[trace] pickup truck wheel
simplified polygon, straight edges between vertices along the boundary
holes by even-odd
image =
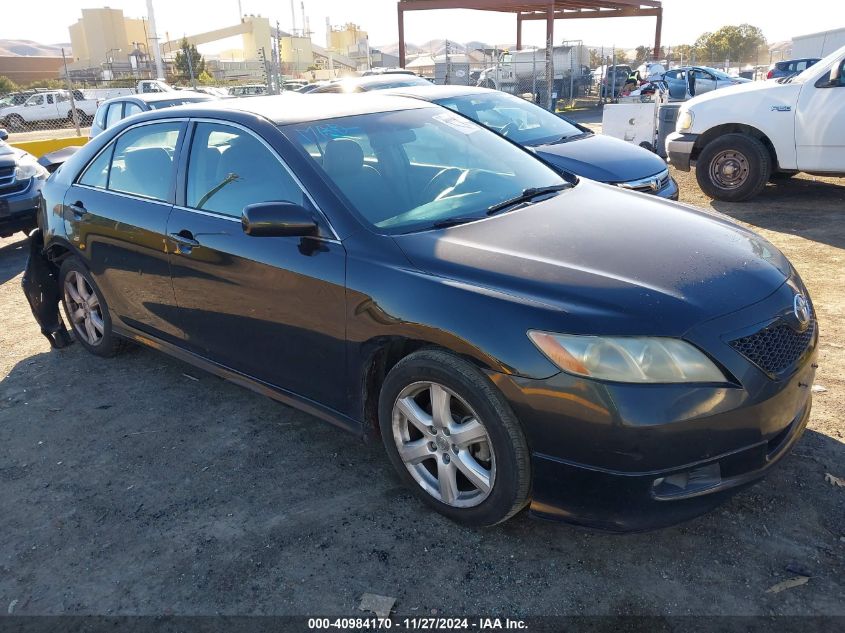
[[[769,179],[772,170],[770,154],[761,141],[747,134],[733,133],[719,137],[707,144],[701,152],[696,163],[696,179],[703,192],[710,197],[722,201],[736,202],[748,200],[761,192]]]
[[[76,109],[76,113],[78,120],[80,124],[84,124],[86,119],[86,115],[84,111],[80,109]],[[74,122],[74,113],[72,109],[68,113],[67,119],[72,123]]]
[[[12,114],[7,117],[7,124],[10,129],[14,131],[25,131],[25,123],[24,119],[20,116],[16,114]]]

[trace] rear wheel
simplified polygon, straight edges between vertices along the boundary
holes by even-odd
[[[491,382],[474,366],[451,354],[437,350],[422,350],[400,361],[388,374],[381,391],[379,405],[379,420],[382,437],[389,457],[400,476],[429,505],[454,521],[471,526],[489,526],[508,519],[527,504],[530,482],[530,458],[524,434],[507,402]]]
[[[62,292],[62,301],[66,316],[71,325],[75,337],[85,349],[93,354],[104,357],[111,357],[122,351],[128,343],[114,334],[108,307],[102,294],[88,271],[80,261],[72,257],[65,260],[61,266],[59,279]]]
[[[765,186],[771,174],[771,157],[767,149],[759,139],[745,134],[733,133],[719,137],[707,144],[700,153],[695,168],[697,182],[706,195],[717,200],[736,202],[747,200],[759,194]]]

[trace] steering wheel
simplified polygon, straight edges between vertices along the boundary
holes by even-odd
[[[457,167],[448,167],[439,171],[425,186],[422,193],[422,200],[427,201],[438,199],[446,192],[454,187],[458,183],[465,172]]]

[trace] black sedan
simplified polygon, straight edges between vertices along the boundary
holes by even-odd
[[[359,436],[379,435],[399,475],[434,509],[466,525],[490,525],[507,519],[528,504],[535,514],[615,530],[647,529],[702,513],[769,470],[798,441],[809,416],[818,332],[812,306],[798,274],[780,252],[754,233],[719,216],[590,181],[566,180],[530,153],[450,110],[399,96],[237,99],[146,113],[120,123],[89,142],[51,177],[44,188],[44,251],[57,268],[66,315],[81,346],[102,357],[116,354],[128,340],[147,345],[311,413]]]
[[[589,129],[550,112],[523,99],[498,91],[485,88],[454,86],[415,86],[391,89],[390,93],[426,100],[451,109],[505,136],[516,143],[528,148],[558,170],[640,192],[677,200],[679,193],[677,184],[670,175],[666,163],[654,153],[620,139],[594,133]]]

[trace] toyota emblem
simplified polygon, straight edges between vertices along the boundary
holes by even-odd
[[[801,326],[805,326],[809,323],[811,315],[811,309],[808,300],[801,294],[796,294],[794,298],[793,309],[795,316]]]

